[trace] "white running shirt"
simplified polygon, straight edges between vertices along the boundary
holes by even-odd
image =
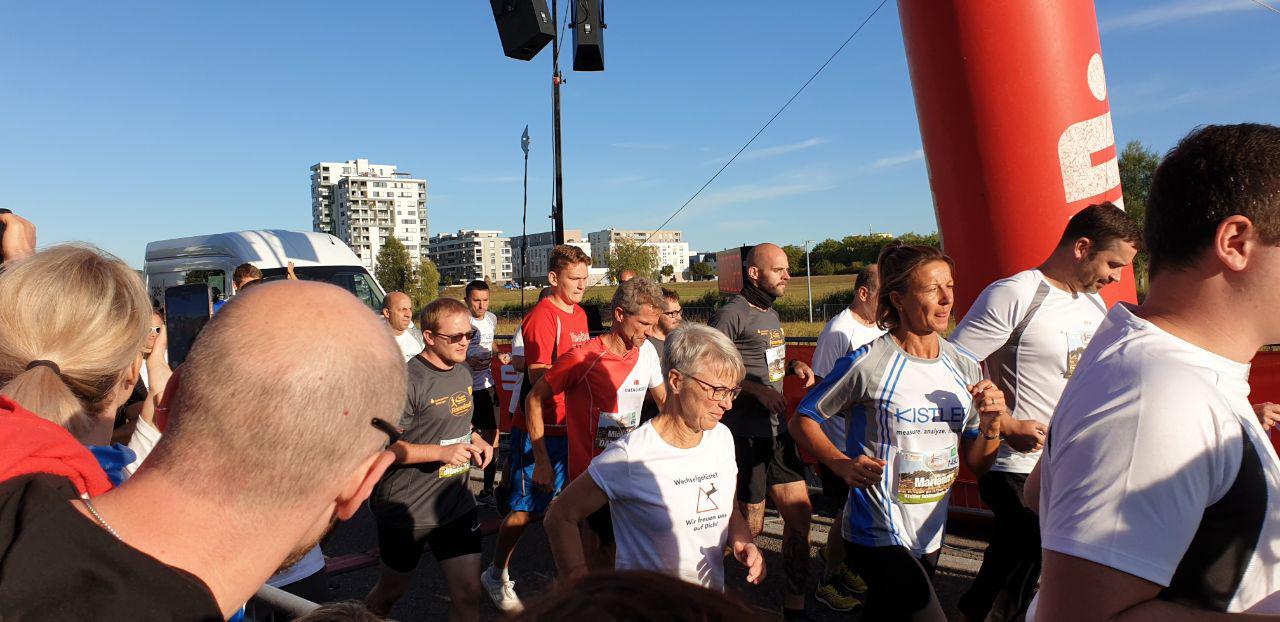
[[[1203,609],[1232,612],[1280,610],[1275,602],[1259,602],[1280,590],[1280,463],[1249,402],[1248,366],[1196,347],[1135,316],[1126,305],[1114,306],[1086,352],[1060,400],[1043,457],[1040,511],[1043,548],[1111,567],[1165,587],[1159,598]]]
[[[730,514],[733,510],[737,471],[733,434],[722,423],[705,432],[696,448],[681,449],[668,444],[653,427],[651,422],[647,422],[609,446],[591,462],[587,472],[608,497],[614,527],[617,569],[643,569],[664,573],[720,592],[724,587],[723,548],[727,540]]]
[[[812,368],[816,376],[822,378],[829,374],[838,359],[886,333],[879,326],[863,324],[848,307],[827,322],[819,335],[812,361]],[[829,419],[822,424],[823,430],[836,447],[843,449],[846,444],[846,426],[843,413]]]
[[[1106,315],[1106,305],[1097,294],[1073,294],[1051,285],[1039,270],[1032,269],[994,282],[983,291],[948,340],[985,362],[988,374],[1003,392],[1011,414],[1016,420],[1035,420],[1048,426],[1054,409],[1085,348]],[[1040,459],[1040,452],[1017,452],[1003,441],[991,471],[1029,474]]]
[[[468,345],[467,357],[487,357],[491,359],[494,353],[493,345],[497,324],[497,316],[490,312],[486,312],[483,318],[469,317],[471,325],[477,332],[476,338],[471,340]],[[495,386],[491,365],[482,370],[471,369],[474,390],[481,390]]]

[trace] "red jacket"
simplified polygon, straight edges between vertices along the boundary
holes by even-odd
[[[6,396],[0,395],[0,482],[22,475],[37,473],[49,473],[67,478],[81,494],[96,496],[111,489],[111,485],[105,473],[89,450],[81,444],[65,429],[26,410]]]

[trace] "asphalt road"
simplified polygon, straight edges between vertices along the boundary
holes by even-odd
[[[955,604],[976,573],[986,543],[979,536],[989,527],[981,520],[953,519],[946,538],[940,567],[935,579],[935,589],[950,618],[958,619]],[[764,532],[757,540],[771,572],[761,586],[748,586],[743,569],[732,560],[726,561],[726,583],[728,592],[758,609],[766,619],[779,618],[784,582],[781,574],[782,562],[779,554],[781,521],[770,511]],[[412,590],[392,611],[392,618],[401,622],[447,619],[449,600],[438,566],[428,552],[417,570]],[[526,599],[551,589],[555,576],[554,563],[541,525],[533,525],[527,530],[518,550],[511,571],[518,593]],[[366,507],[351,520],[339,525],[322,549],[329,558],[365,552],[376,548],[376,531],[373,519]],[[331,600],[362,599],[376,581],[378,569],[375,565],[334,575],[330,587]],[[811,576],[818,577],[822,567],[816,555],[816,547],[825,542],[829,520],[821,516],[829,511],[829,503],[815,500],[818,510],[812,534]],[[808,612],[814,620],[859,620],[858,613],[836,613],[810,598]],[[482,603],[482,617],[487,620],[500,619],[499,612],[486,597]],[[487,564],[492,558],[495,535],[484,538],[483,560]],[[481,521],[498,516],[492,508],[481,508]]]

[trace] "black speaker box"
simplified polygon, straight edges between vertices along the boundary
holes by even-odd
[[[573,67],[575,71],[604,71],[603,50],[603,31],[606,26],[603,17],[603,0],[569,0],[572,7],[571,15],[573,30],[573,44],[574,48]]]
[[[555,37],[555,33],[548,5],[546,0],[490,0],[495,20],[505,55],[518,60],[530,60]]]

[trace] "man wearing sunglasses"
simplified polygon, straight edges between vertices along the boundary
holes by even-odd
[[[397,460],[370,495],[370,507],[377,521],[381,561],[379,581],[365,599],[369,609],[383,617],[407,591],[420,557],[428,546],[441,567],[450,594],[453,620],[478,620],[481,537],[479,531],[476,502],[468,484],[471,464],[484,469],[492,458],[492,447],[473,432],[473,377],[465,364],[469,342],[475,337],[467,307],[457,299],[443,298],[431,302],[419,315],[426,348],[407,363],[408,394],[402,419],[403,435],[390,448]]]

